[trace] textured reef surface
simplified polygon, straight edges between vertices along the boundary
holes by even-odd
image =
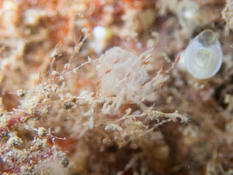
[[[90,0],[0,0],[0,174],[7,175],[133,175],[232,175],[233,171],[233,34],[233,0]]]

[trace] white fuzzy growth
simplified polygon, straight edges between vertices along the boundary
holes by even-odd
[[[222,64],[222,51],[220,43],[216,37],[215,33],[209,30],[205,30],[195,37],[190,43],[184,52],[185,53],[181,56],[184,58],[186,68],[192,75],[194,77],[198,79],[207,79],[215,75],[219,70]],[[202,36],[204,32],[210,32],[212,38],[204,38],[205,40],[200,40],[201,34]],[[207,39],[212,39],[214,40],[209,42],[211,43],[208,43]],[[206,45],[205,42],[207,42],[207,43]]]
[[[101,90],[102,94],[104,94],[108,96],[116,95],[120,93],[122,91],[131,92],[140,90],[143,85],[148,78],[148,74],[147,72],[141,63],[141,61],[140,57],[138,57],[129,52],[118,47],[114,47],[106,52],[105,54],[100,57],[97,65],[97,69],[98,73],[101,78]]]

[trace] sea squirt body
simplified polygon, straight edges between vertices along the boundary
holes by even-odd
[[[198,79],[206,79],[210,78],[216,74],[219,70],[222,64],[222,57],[223,57],[221,45],[217,37],[216,33],[211,30],[208,29],[203,31],[192,40],[189,44],[184,53],[184,59],[186,67],[190,74],[194,77]]]

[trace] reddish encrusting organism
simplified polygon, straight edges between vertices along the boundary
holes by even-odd
[[[22,122],[19,116],[17,117],[12,117],[12,118],[8,120],[7,125],[8,128],[11,128],[19,124],[19,123],[23,123]]]

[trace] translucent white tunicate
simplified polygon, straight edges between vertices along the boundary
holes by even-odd
[[[187,47],[182,55],[183,58],[185,63],[186,68],[195,78],[200,79],[207,79],[215,75],[219,70],[221,66],[222,62],[222,50],[221,45],[217,37],[216,33],[211,30],[208,29],[203,31],[192,40]]]
[[[178,17],[179,21],[181,24],[182,28],[192,30],[196,27],[197,23],[197,19],[199,7],[195,2],[191,1],[183,1],[179,4],[178,13]]]
[[[97,26],[95,27],[94,27],[93,31],[93,35],[94,39],[92,43],[91,44],[91,45],[95,50],[97,53],[101,53],[104,49],[106,47],[107,41],[111,38],[112,34],[111,30],[109,28],[101,26]]]
[[[105,27],[100,26],[96,26],[93,30],[94,37],[98,40],[104,40],[105,39],[107,35],[107,31]]]

